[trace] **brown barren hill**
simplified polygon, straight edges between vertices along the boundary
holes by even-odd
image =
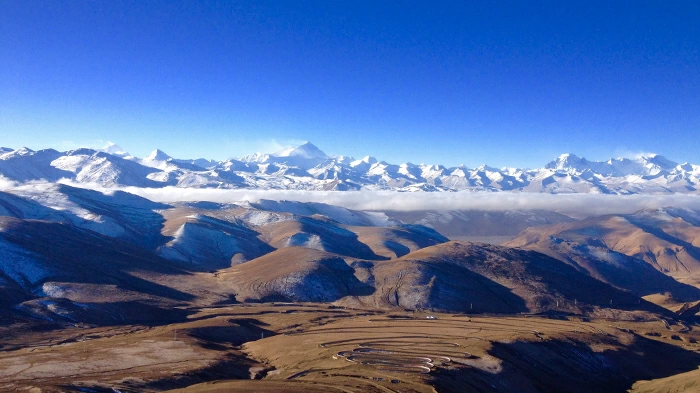
[[[227,267],[253,259],[274,250],[271,246],[259,239],[259,233],[235,219],[230,221],[210,215],[210,211],[179,207],[165,212],[164,215],[167,219],[162,230],[167,242],[156,250],[162,256],[188,269],[208,271]]]
[[[695,370],[683,373],[668,377],[652,380],[636,382],[629,391],[629,393],[693,393],[700,392],[700,370]]]
[[[551,311],[580,313],[603,307],[666,312],[630,293],[613,287],[586,274],[565,263],[540,253],[476,243],[450,242],[415,251],[395,260],[383,261],[356,260],[330,253],[301,247],[288,247],[218,273],[220,284],[234,292],[237,300],[245,302],[278,301],[329,301],[352,306],[374,307],[382,309],[397,308],[412,310],[427,309],[481,313],[538,313]]]
[[[218,272],[219,280],[234,291],[236,300],[244,302],[293,301],[334,301],[346,296],[370,294],[373,289],[355,277],[355,271],[340,255],[303,247],[289,247],[280,249],[249,262]]]
[[[663,302],[672,301],[691,301],[700,299],[700,290],[693,286],[681,283],[656,269],[645,261],[612,250],[603,246],[597,246],[559,238],[554,235],[540,236],[536,235],[537,229],[529,229],[519,236],[503,245],[537,251],[560,260],[597,279],[640,296],[651,296],[658,300],[662,300],[659,296],[664,298]],[[662,304],[655,300],[655,304]]]
[[[685,220],[681,216],[675,217],[673,209],[644,210],[632,215],[609,215],[590,218],[575,222],[527,229],[507,245],[525,247],[549,237],[597,247],[603,247],[633,257],[642,259],[660,271],[670,273],[694,273],[700,271],[700,228]]]
[[[415,251],[397,260],[374,262],[371,273],[375,289],[373,295],[358,299],[364,303],[379,307],[396,307],[406,309],[436,309],[466,312],[509,313],[537,313],[550,311],[571,312],[580,312],[593,307],[608,307],[657,311],[662,310],[626,291],[620,290],[598,280],[556,259],[537,252],[509,248],[478,243],[450,242]]]
[[[595,217],[576,222],[528,229],[504,245],[538,251],[559,259],[587,272],[592,276],[618,287],[626,289],[663,305],[700,300],[700,293],[697,289],[700,270],[700,249],[696,245],[699,241],[697,222],[682,209],[643,210],[633,215]]]
[[[357,234],[332,221],[316,218],[295,216],[294,219],[269,224],[259,228],[265,241],[273,247],[278,248],[292,247],[296,246],[314,249],[362,259],[388,259],[374,253],[370,247],[359,240]]]
[[[358,240],[363,243],[369,246],[375,254],[389,258],[397,258],[419,249],[443,243],[448,241],[448,239],[430,228],[419,225],[403,225],[395,227],[349,227],[349,229],[358,235]]]
[[[7,217],[0,217],[0,264],[1,272],[0,293],[8,307],[5,311],[18,312],[31,316],[53,320],[75,321],[80,320],[99,324],[132,319],[170,319],[165,310],[173,306],[191,304],[197,297],[170,284],[191,280],[192,274],[172,266],[165,260],[149,251],[120,240],[66,224],[34,220],[23,220]],[[170,309],[174,318],[182,315],[178,310]],[[156,311],[158,307],[164,307],[164,312]]]

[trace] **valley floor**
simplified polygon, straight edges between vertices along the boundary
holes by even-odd
[[[350,309],[326,304],[263,303],[204,308],[192,311],[186,320],[162,326],[128,325],[104,327],[77,326],[61,328],[29,322],[0,327],[0,391],[54,392],[63,391],[98,392],[155,392],[173,390],[179,392],[472,392],[626,392],[634,387],[634,392],[695,391],[700,357],[700,327],[659,319],[650,314],[627,314],[626,319],[588,319],[577,316],[475,315]]]

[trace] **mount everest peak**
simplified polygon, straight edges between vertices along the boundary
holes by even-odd
[[[127,152],[122,148],[116,144],[112,142],[107,142],[107,144],[102,148],[96,150],[100,151],[113,155],[119,156],[122,157],[130,157],[130,154]]]
[[[275,156],[280,157],[300,157],[310,159],[316,158],[325,159],[329,157],[316,146],[309,142],[306,142],[301,145],[284,149],[274,154]]]

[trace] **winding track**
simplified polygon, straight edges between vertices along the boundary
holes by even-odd
[[[321,327],[313,328],[298,335],[311,335],[331,333],[353,334],[354,338],[323,342],[318,345],[325,348],[352,346],[352,349],[340,351],[335,355],[348,361],[374,367],[379,371],[426,374],[435,368],[454,362],[462,363],[475,357],[457,342],[466,339],[489,339],[481,336],[485,332],[504,332],[518,334],[533,334],[537,336],[544,325],[549,332],[577,332],[571,322],[541,319],[529,321],[518,318],[505,318],[499,321],[485,320],[479,318],[462,320],[450,319],[433,320],[413,318],[374,318],[366,320],[372,324],[341,327]],[[435,325],[456,330],[457,334],[417,334],[416,329],[424,329]],[[389,326],[399,330],[392,330],[389,336],[376,337],[377,333]],[[594,329],[584,324],[580,324],[584,331]]]

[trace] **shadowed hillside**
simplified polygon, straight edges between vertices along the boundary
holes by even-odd
[[[437,309],[467,312],[490,312],[505,313],[558,311],[579,313],[592,307],[612,307],[630,310],[634,309],[660,311],[658,307],[639,299],[631,293],[619,290],[593,278],[558,260],[539,253],[477,243],[451,242],[419,250],[394,261],[375,262],[371,272],[376,291],[370,301],[377,306],[391,306],[412,309]]]

